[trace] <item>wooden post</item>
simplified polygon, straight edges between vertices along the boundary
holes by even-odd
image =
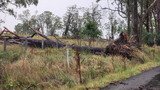
[[[113,72],[115,72],[115,68],[114,61],[114,56],[112,55],[111,59],[111,63],[113,68]]]
[[[67,60],[67,67],[70,68],[70,66],[69,61],[70,63],[69,54],[69,50],[68,46],[66,46],[66,50]]]
[[[79,83],[82,83],[81,71],[81,67],[80,62],[81,64],[80,59],[80,54],[78,50],[79,49],[75,49],[75,58],[77,65],[76,66],[76,70],[78,74],[79,78]]]
[[[25,38],[24,46],[25,48],[25,52],[27,49],[28,43],[27,38]]]
[[[6,51],[7,45],[7,40],[8,39],[4,38],[4,42],[3,43],[4,47],[4,51]]]
[[[44,41],[43,39],[41,45],[42,43],[42,47],[40,48],[44,49]]]
[[[58,43],[58,41],[56,41],[56,45],[58,49],[59,48]],[[67,46],[67,48],[68,48],[68,47]]]
[[[122,59],[123,63],[123,67],[125,71],[127,68],[126,58],[124,57]]]

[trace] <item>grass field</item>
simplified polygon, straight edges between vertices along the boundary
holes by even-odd
[[[75,56],[75,52],[73,50],[69,50],[69,64],[70,66],[68,68],[66,57],[67,59],[66,52],[66,48],[57,49],[55,48],[38,49],[36,48],[29,48],[25,51],[23,46],[13,45],[7,47],[7,51],[5,53],[1,44],[0,47],[0,89],[23,90],[21,89],[38,90],[51,90],[55,89],[55,90],[59,89],[63,90],[64,89],[70,89],[77,90],[82,89],[82,90],[87,88],[90,89],[98,89],[99,87],[103,87],[112,82],[124,79],[137,74],[143,71],[151,68],[160,65],[160,47],[156,46],[151,48],[151,47],[144,46],[142,50],[144,51],[142,51],[136,50],[135,55],[137,58],[132,59],[131,61],[127,59],[125,59],[119,56],[106,56],[108,57],[92,55],[84,52],[80,53],[81,61],[81,65],[82,79],[83,83],[81,84],[79,83],[79,79],[78,75],[76,71],[76,62],[74,56]],[[143,60],[144,63],[139,63]],[[124,60],[125,62],[127,64],[124,64]]]

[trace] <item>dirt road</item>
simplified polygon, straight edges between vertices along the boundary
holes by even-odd
[[[126,80],[114,83],[111,84],[106,87],[101,88],[100,90],[160,90],[160,67],[155,67],[157,68],[154,68],[150,70],[144,72],[138,75],[132,77]]]

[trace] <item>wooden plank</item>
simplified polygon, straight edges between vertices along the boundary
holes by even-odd
[[[5,31],[4,29],[0,34],[0,37]]]
[[[6,50],[7,46],[7,40],[8,39],[4,38],[3,46],[4,46],[3,50],[6,51],[7,49]]]
[[[20,37],[20,36],[10,31],[8,28],[4,27],[5,31],[5,32],[9,32],[11,34],[15,35],[16,37]]]

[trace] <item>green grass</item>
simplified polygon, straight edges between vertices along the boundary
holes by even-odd
[[[106,57],[93,55],[85,53],[84,52],[80,54],[81,60],[81,67],[83,84],[79,84],[79,80],[78,75],[76,71],[76,64],[74,56],[74,51],[70,50],[70,68],[67,67],[66,58],[66,49],[64,48],[59,49],[53,48],[39,49],[33,48],[29,48],[25,51],[23,47],[19,46],[12,45],[7,47],[7,52],[3,52],[3,48],[0,44],[0,68],[1,72],[0,73],[0,77],[2,77],[2,79],[0,83],[0,87],[3,89],[14,89],[18,90],[25,89],[30,89],[32,90],[37,89],[41,90],[42,89],[46,90],[61,89],[61,90],[65,89],[83,89],[87,88],[92,89],[98,89],[99,87],[103,87],[107,85],[111,82],[112,82],[128,78],[131,76],[141,73],[141,72],[160,65],[160,47],[153,47],[153,48],[145,46],[143,47],[142,51],[137,50],[135,53],[136,58],[130,61],[130,60],[125,59],[126,63],[126,69],[124,69],[124,63],[122,62],[123,58],[119,56],[113,56],[115,57],[108,56]],[[139,63],[143,60],[144,63]]]
[[[153,62],[149,62],[141,65],[136,65],[135,67],[129,68],[127,70],[114,73],[110,73],[110,74],[103,76],[105,77],[94,79],[96,80],[91,80],[90,82],[85,85],[80,85],[75,87],[75,88],[79,88],[83,89],[84,87],[90,89],[99,89],[100,87],[104,87],[108,85],[109,83],[117,81],[126,79],[130,77],[138,74],[142,72],[143,71],[147,70],[160,65],[160,63]]]

